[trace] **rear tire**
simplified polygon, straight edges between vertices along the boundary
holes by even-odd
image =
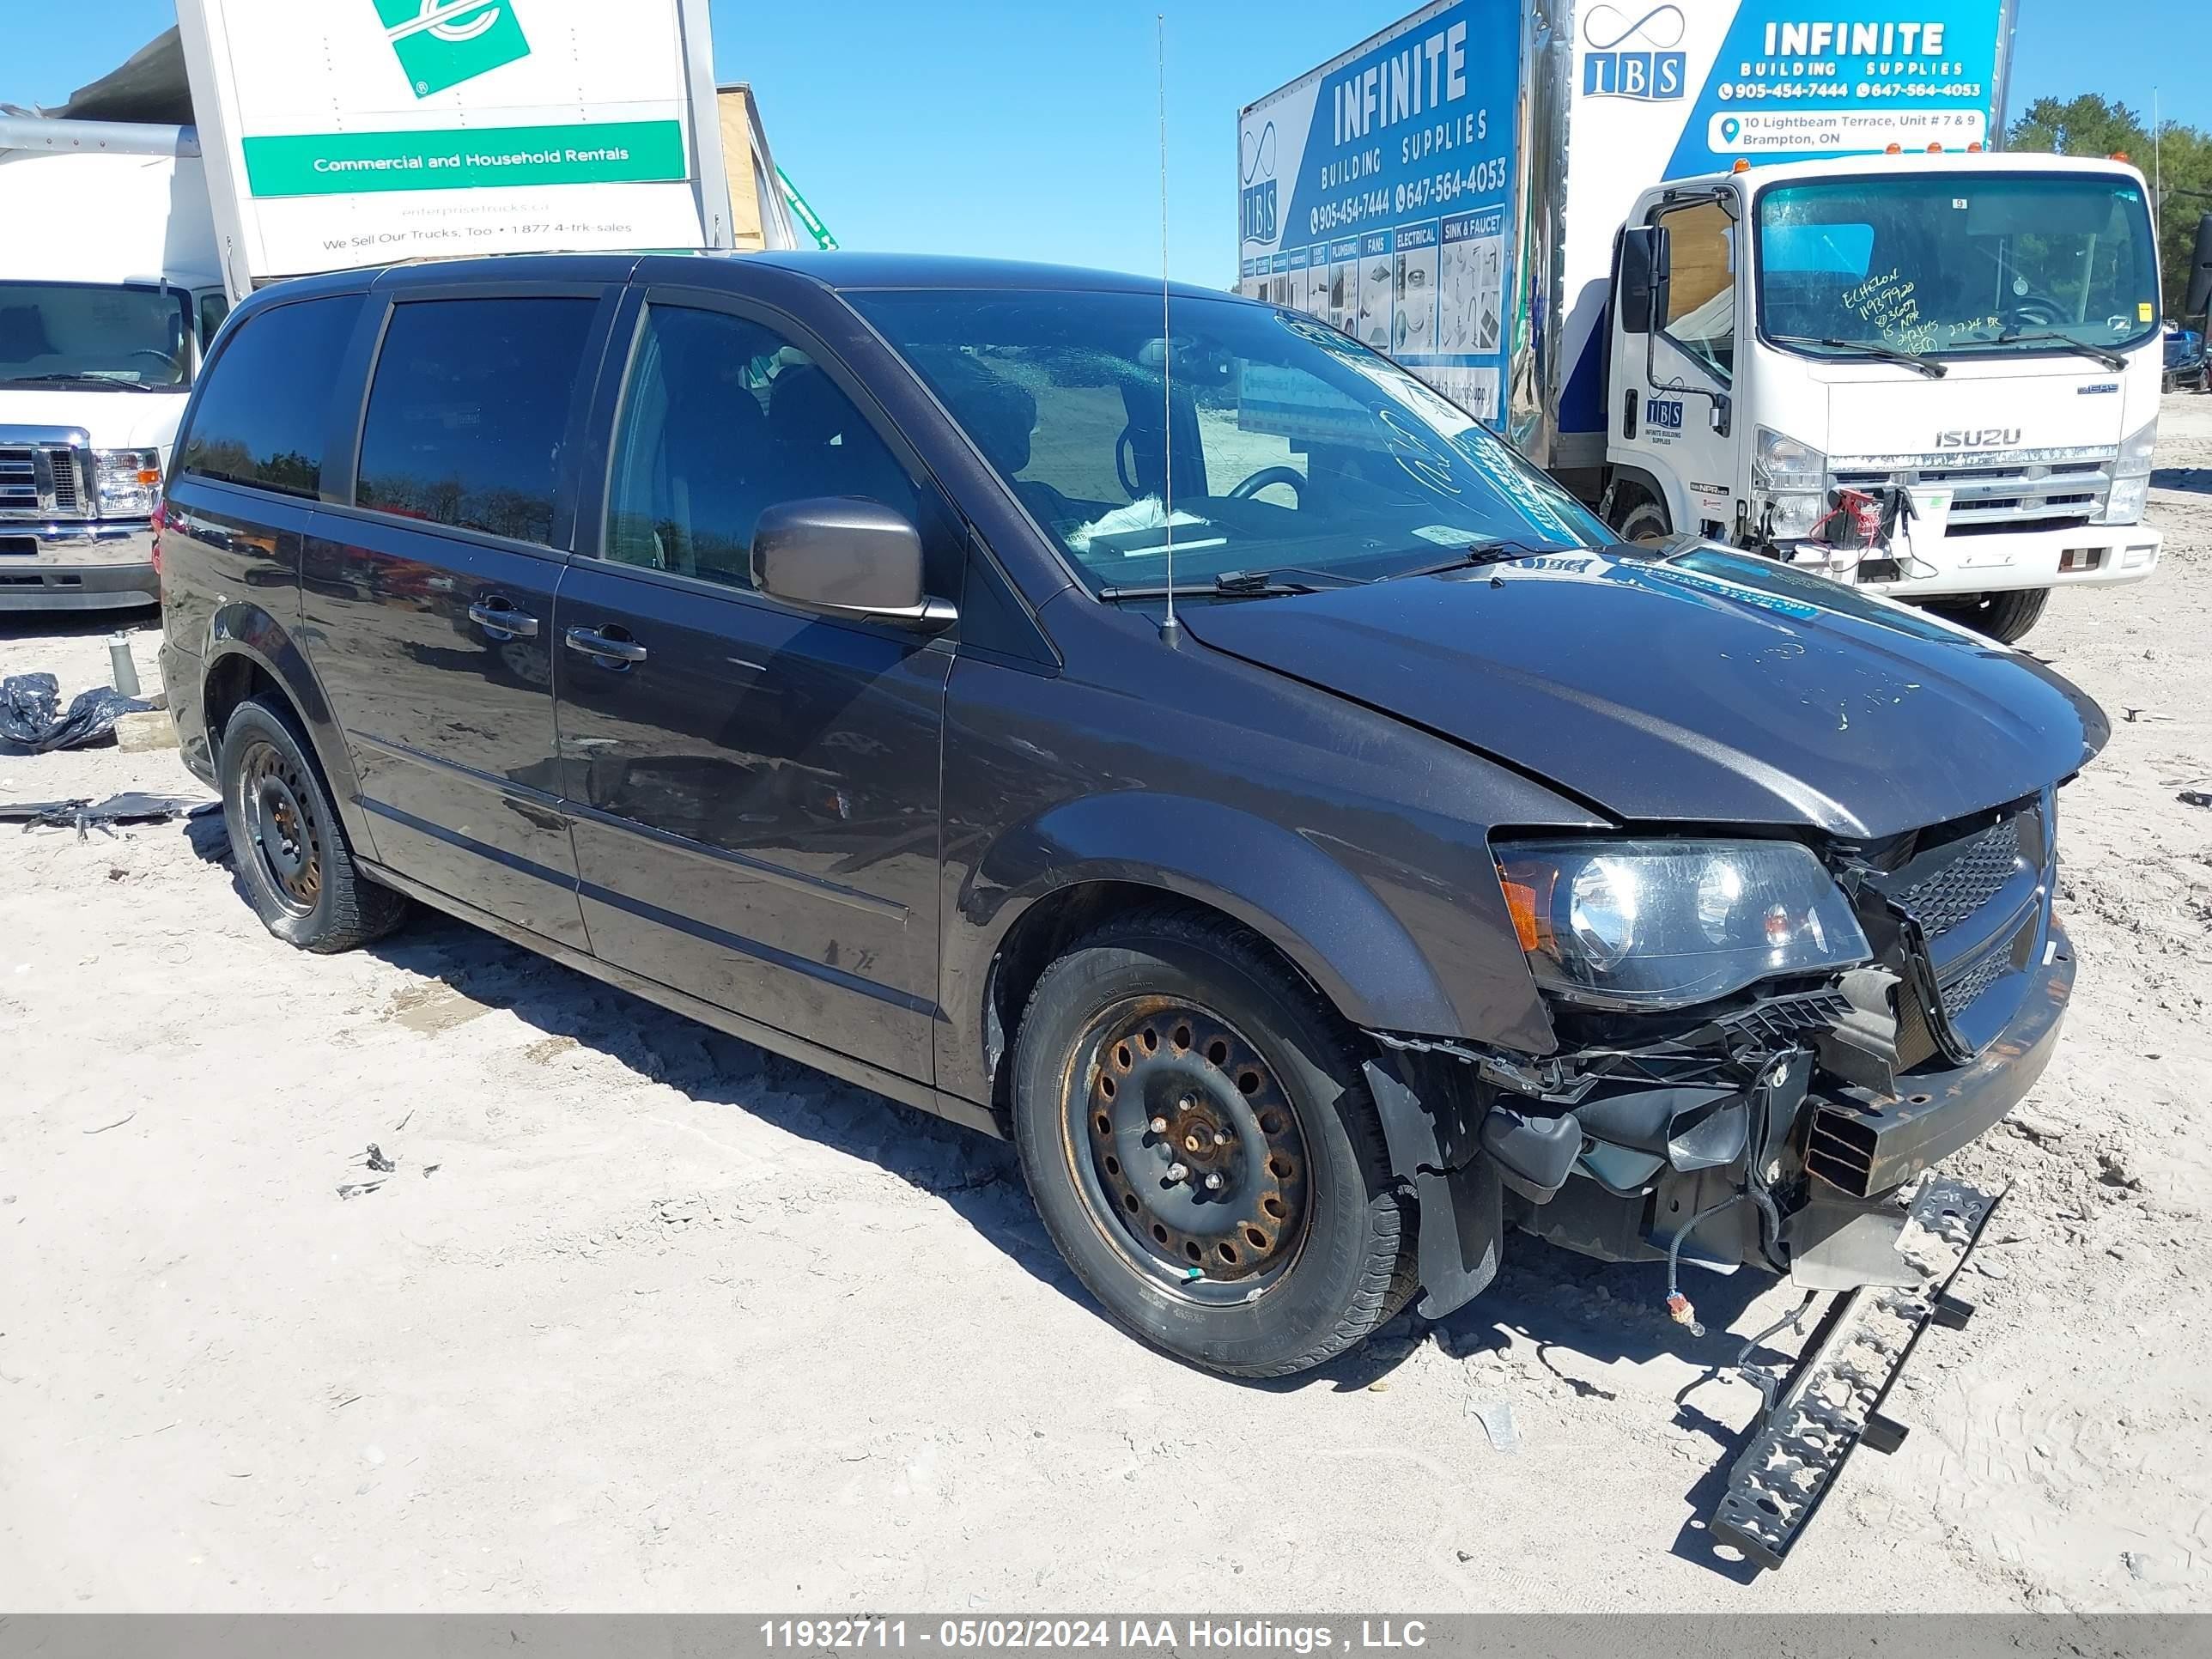
[[[1415,1290],[1412,1202],[1395,1189],[1352,1031],[1248,928],[1162,908],[1103,926],[1051,965],[1038,981],[1020,1023],[1014,1056],[1013,1129],[1025,1178],[1050,1236],[1073,1269],[1114,1319],[1142,1340],[1195,1365],[1234,1376],[1276,1376],[1310,1369],[1355,1346],[1401,1309]]]
[[[1942,617],[2002,642],[2014,643],[2026,636],[2042,617],[2051,590],[2016,590],[1927,602],[1927,607]]]
[[[272,699],[254,697],[235,708],[222,736],[218,773],[225,820],[238,873],[256,912],[273,935],[301,949],[325,954],[343,951],[388,935],[405,920],[409,903],[401,895],[373,883],[357,869],[323,776],[287,708]]]

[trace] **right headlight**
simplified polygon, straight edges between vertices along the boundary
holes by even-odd
[[[2156,417],[2125,440],[2121,446],[2100,522],[2108,525],[2131,525],[2140,522],[2147,506],[2148,492],[2156,445],[2158,422]]]
[[[1829,971],[1863,963],[1871,952],[1841,889],[1809,849],[1794,842],[1616,840],[1504,842],[1494,848],[1510,913],[1536,981],[1547,992],[1592,1006],[1638,1010],[1677,1008],[1717,998],[1768,977]]]
[[[1753,482],[1767,513],[1767,532],[1777,542],[1800,539],[1810,535],[1826,511],[1827,459],[1824,453],[1772,428],[1761,426],[1757,428]]]

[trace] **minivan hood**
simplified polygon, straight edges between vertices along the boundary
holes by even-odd
[[[2110,727],[2093,701],[2042,665],[1913,611],[1762,559],[1704,546],[1660,559],[1630,550],[1547,555],[1436,576],[1403,578],[1294,597],[1188,605],[1178,614],[1190,634],[1206,645],[1432,729],[1577,795],[1625,822],[1808,827],[1845,839],[1880,838],[2025,796],[2074,773],[2103,744]]]

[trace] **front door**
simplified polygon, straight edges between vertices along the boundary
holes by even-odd
[[[749,574],[751,528],[762,508],[781,499],[867,495],[934,526],[921,489],[819,362],[787,337],[732,311],[657,302],[641,310],[615,428],[600,557],[574,562],[556,605],[562,747],[589,937],[600,957],[746,1017],[914,1079],[929,1079],[936,994],[940,730],[950,647],[887,626],[815,618],[754,592]]]
[[[1739,276],[1737,225],[1721,198],[1701,198],[1655,211],[1650,222],[1668,229],[1672,266],[1666,313],[1654,315],[1650,335],[1619,334],[1613,380],[1620,405],[1614,410],[1611,459],[1628,462],[1668,485],[1670,528],[1726,538],[1734,529],[1738,440],[1717,431],[1714,415],[1731,392],[1735,376]]]
[[[556,514],[566,435],[589,398],[577,386],[594,337],[601,297],[580,294],[402,300],[392,307],[371,384],[350,505],[323,506],[304,550],[302,589],[309,652],[347,738],[380,861],[442,892],[560,943],[586,949],[568,822],[559,805],[552,690],[555,595],[564,563]]]

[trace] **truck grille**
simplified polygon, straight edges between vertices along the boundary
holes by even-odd
[[[24,520],[82,517],[82,514],[81,453],[69,446],[55,444],[0,444],[0,518]]]
[[[1950,489],[1954,495],[1947,525],[1947,535],[1966,535],[2077,526],[2092,521],[2104,508],[2117,459],[2116,450],[2073,451],[2032,462],[1976,465],[1954,457],[1922,456],[1901,465],[1838,464],[1832,480],[1837,486],[1874,491],[1893,487]]]

